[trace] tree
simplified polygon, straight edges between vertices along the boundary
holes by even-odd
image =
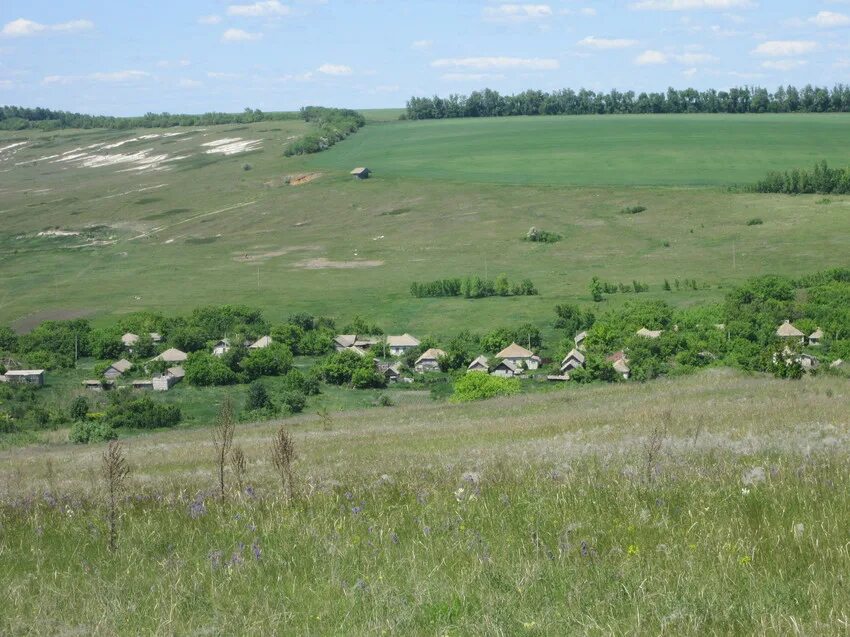
[[[254,411],[264,409],[272,406],[272,403],[265,385],[259,380],[252,382],[249,386],[246,407],[247,411]]]
[[[293,362],[293,356],[290,350],[284,344],[273,343],[265,348],[252,350],[240,363],[242,369],[249,379],[255,379],[261,376],[276,376],[284,374],[291,369]]]
[[[506,396],[519,393],[520,389],[519,380],[511,378],[502,378],[480,373],[472,373],[463,375],[455,384],[454,392],[451,398],[452,402],[462,402],[485,399],[500,396]]]
[[[238,381],[238,375],[219,358],[214,356],[207,352],[195,352],[190,354],[184,366],[186,380],[189,384],[200,386],[231,385]]]
[[[72,421],[82,421],[86,419],[89,411],[89,403],[87,398],[83,396],[78,396],[73,401],[69,410],[69,414]]]
[[[598,277],[594,276],[591,281],[589,288],[593,302],[600,302],[604,299],[603,292],[603,286]]]

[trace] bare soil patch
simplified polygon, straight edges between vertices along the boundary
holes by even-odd
[[[322,250],[321,246],[294,246],[265,252],[255,253],[234,253],[233,260],[239,262],[254,262],[282,256],[293,252],[304,251],[313,251]]]
[[[300,261],[294,264],[294,267],[302,269],[351,269],[377,267],[384,265],[385,262],[381,260],[365,260],[343,261],[332,261],[325,258],[316,258],[314,259],[308,259]]]
[[[303,185],[310,182],[315,180],[322,176],[322,173],[318,172],[314,172],[316,173],[311,173],[294,176],[290,179],[290,186],[296,186]]]
[[[54,320],[69,320],[87,317],[94,313],[94,310],[86,309],[60,309],[42,310],[16,320],[12,322],[10,326],[12,330],[19,334],[25,334],[31,331],[40,324],[45,321]]]

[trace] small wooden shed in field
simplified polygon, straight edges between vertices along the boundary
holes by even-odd
[[[355,167],[350,173],[354,178],[363,180],[364,179],[368,179],[371,173],[370,169],[366,167]]]

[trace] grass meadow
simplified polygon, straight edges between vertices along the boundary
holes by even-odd
[[[154,172],[34,160],[100,143],[116,143],[156,131],[79,131],[4,135],[2,142],[26,139],[28,144],[0,162],[0,321],[25,329],[46,318],[87,316],[102,324],[133,310],[150,309],[175,314],[209,303],[245,303],[261,307],[272,321],[300,311],[336,316],[342,323],[360,313],[389,330],[446,337],[463,326],[480,331],[528,321],[547,328],[556,302],[589,302],[588,284],[592,276],[615,282],[636,279],[650,284],[649,296],[660,296],[677,305],[721,299],[726,287],[761,272],[794,275],[846,264],[850,201],[847,197],[773,196],[728,192],[728,184],[751,182],[772,168],[807,166],[819,158],[837,160],[847,143],[848,117],[841,115],[659,117],[561,117],[375,123],[320,156],[286,159],[280,154],[287,139],[305,132],[303,121],[272,122],[184,131],[184,135],[136,141],[114,150],[184,157]],[[521,299],[413,299],[408,292],[410,282],[476,274],[494,277],[504,271],[513,281],[531,277],[542,295]],[[234,138],[262,141],[261,149],[229,156],[204,154],[199,144]],[[520,240],[531,225],[564,235],[560,243],[545,246]],[[663,293],[663,279],[696,278],[701,290]],[[376,170],[373,180],[353,181],[347,171],[361,163]],[[287,186],[286,175],[321,174],[304,185]],[[77,237],[38,236],[39,232],[56,228],[82,233]],[[640,215],[620,214],[623,207],[645,205]],[[746,225],[755,216],[764,220],[761,226]]]
[[[846,382],[824,376],[791,383],[715,370],[692,377],[643,385],[600,386],[462,405],[407,406],[334,416],[329,422],[303,416],[286,422],[296,443],[297,498],[287,503],[271,465],[268,445],[276,424],[238,425],[235,442],[244,449],[249,464],[241,490],[229,472],[227,501],[216,500],[211,431],[203,428],[158,433],[124,440],[131,471],[120,507],[118,549],[109,553],[99,463],[103,447],[44,446],[0,453],[0,575],[5,593],[0,600],[0,634],[500,634],[843,634],[847,629],[850,598],[846,589],[848,500],[848,388]]]

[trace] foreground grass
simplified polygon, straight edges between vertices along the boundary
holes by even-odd
[[[0,633],[173,634],[613,634],[845,633],[850,603],[844,580],[848,568],[847,533],[849,477],[847,383],[830,377],[789,383],[719,372],[642,386],[596,387],[475,404],[406,407],[340,416],[322,424],[306,417],[290,422],[299,450],[300,498],[294,503],[283,502],[266,450],[272,425],[240,425],[236,439],[249,457],[248,489],[235,489],[223,505],[212,498],[212,457],[208,430],[169,432],[127,440],[132,479],[123,509],[119,552],[108,555],[96,470],[101,449],[51,446],[0,453],[1,500],[0,579],[7,594],[0,599]],[[661,440],[658,458],[647,456],[647,442]]]

